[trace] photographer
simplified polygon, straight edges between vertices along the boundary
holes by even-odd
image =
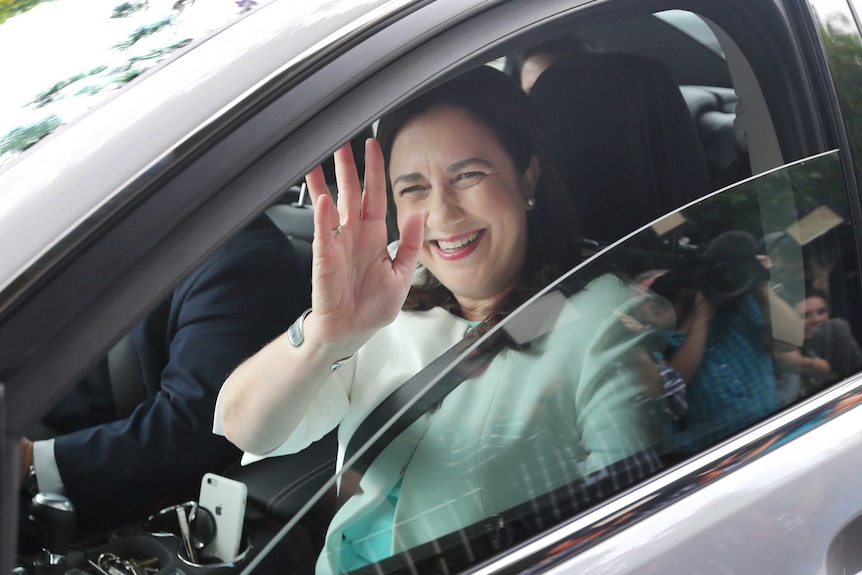
[[[665,434],[665,453],[683,456],[699,451],[768,416],[779,407],[773,372],[770,305],[775,308],[777,298],[770,298],[768,284],[769,273],[756,254],[754,237],[743,231],[729,231],[715,238],[699,257],[655,279],[650,289],[673,303],[677,319],[676,328],[670,335],[665,355],[669,364],[679,372],[687,383],[688,413],[685,425],[676,425]],[[786,316],[792,312],[788,305],[779,314]]]

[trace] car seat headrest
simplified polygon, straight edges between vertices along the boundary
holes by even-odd
[[[678,87],[662,64],[650,58],[624,54],[584,54],[556,62],[540,76],[529,95],[545,124],[548,137],[548,148],[574,200],[584,237],[604,243],[614,241],[652,220],[708,191],[709,178],[704,155],[692,118]]]

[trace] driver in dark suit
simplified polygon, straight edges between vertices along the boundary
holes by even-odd
[[[215,401],[222,383],[236,366],[282,332],[309,305],[310,286],[292,243],[263,215],[204,262],[134,329],[130,337],[140,365],[145,398],[127,417],[118,418],[112,397],[108,363],[104,360],[75,389],[43,419],[43,423],[60,434],[45,441],[22,440],[21,484],[42,491],[63,493],[74,503],[80,524],[101,526],[153,510],[180,496],[194,498],[202,475],[208,471],[219,471],[240,458],[241,452],[224,438],[211,434]],[[29,495],[23,490],[26,499],[22,499],[24,513]]]

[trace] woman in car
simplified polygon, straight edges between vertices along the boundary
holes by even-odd
[[[346,445],[368,413],[398,387],[472,330],[485,331],[581,259],[574,210],[542,148],[538,124],[526,96],[507,75],[483,66],[426,93],[380,121],[377,140],[367,141],[364,192],[347,146],[335,153],[339,192],[336,207],[318,168],[306,178],[316,207],[312,308],[288,331],[238,368],[224,385],[219,399],[216,429],[247,452],[246,460],[297,452],[338,426],[340,468]],[[437,406],[413,423],[376,458],[330,524],[318,572],[341,572],[365,565],[472,524],[622,462],[625,471],[613,479],[619,488],[657,470],[657,460],[648,456],[627,468],[624,461],[648,452],[659,431],[658,413],[642,395],[643,368],[637,350],[649,333],[635,335],[617,319],[639,302],[639,291],[611,275],[601,275],[571,297],[563,297],[550,331],[524,347],[513,345],[497,353],[477,375],[460,384]],[[387,196],[390,221],[401,235],[395,258],[387,252]]]

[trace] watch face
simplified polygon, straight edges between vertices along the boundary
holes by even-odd
[[[288,340],[292,346],[297,347],[301,346],[304,342],[303,322],[306,317],[311,311],[310,307],[288,328],[287,333]]]
[[[301,326],[301,318],[295,322],[288,328],[287,335],[288,339],[292,346],[299,347],[304,341],[304,337]]]

